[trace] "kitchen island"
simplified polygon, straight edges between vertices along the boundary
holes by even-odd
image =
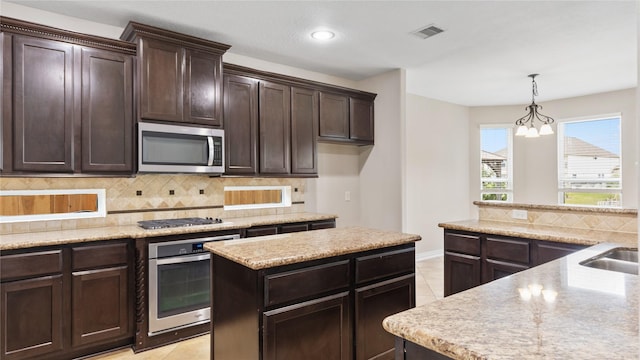
[[[212,299],[211,358],[218,359],[361,359],[392,355],[394,351],[394,338],[382,329],[381,322],[387,316],[413,307],[415,303],[415,259],[414,242],[421,238],[417,235],[353,227],[321,230],[305,233],[285,234],[238,240],[206,243],[204,248],[212,252]]]
[[[636,275],[590,268],[578,263],[619,245],[603,243],[536,267],[448,297],[440,301],[399,313],[386,318],[383,323],[384,328],[397,337],[396,349],[404,349],[407,353],[397,352],[396,359],[631,359],[638,359],[640,348],[638,320],[640,281]]]

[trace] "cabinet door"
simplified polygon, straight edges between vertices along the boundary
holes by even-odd
[[[220,55],[190,50],[186,50],[186,56],[185,65],[186,69],[185,76],[185,113],[184,122],[197,123],[217,127],[223,127],[221,114],[222,102],[222,65]]]
[[[585,248],[587,246],[575,244],[569,244],[550,242],[540,241],[536,241],[534,246],[535,250],[535,260],[534,265],[538,265],[563,257],[577,251]]]
[[[383,319],[390,315],[415,307],[415,275],[411,274],[406,276],[378,283],[355,290],[355,298],[356,356],[356,360],[375,359],[381,360],[385,359],[394,360],[395,343],[394,336],[383,329],[382,324]]]
[[[349,139],[349,99],[347,96],[323,92],[320,92],[319,100],[320,104],[319,125],[319,136],[324,137],[345,139]]]
[[[309,230],[316,230],[323,229],[334,228],[336,227],[336,223],[335,219],[331,219],[333,220],[328,220],[311,222],[309,225]]]
[[[140,118],[173,121],[183,122],[183,77],[184,49],[180,46],[149,39],[142,39],[139,52],[140,64],[139,68],[141,81],[140,86]]]
[[[350,98],[350,139],[364,141],[373,144],[374,140],[374,110],[372,101],[354,98]]]
[[[286,360],[290,359],[323,360],[328,359],[343,360],[352,359],[351,334],[349,303],[349,292],[344,292],[339,294],[318,299],[270,311],[263,314],[263,360]]]
[[[483,272],[483,283],[489,282],[518,272],[529,268],[529,266],[519,264],[503,262],[489,259],[484,261]]]
[[[255,174],[257,170],[257,147],[258,125],[258,84],[257,80],[245,77],[233,75],[224,75],[224,110],[226,159],[225,174]]]
[[[479,256],[468,255],[450,252],[445,252],[444,275],[444,295],[447,296],[472,288],[481,284],[481,260]]]
[[[7,360],[24,359],[63,350],[63,319],[68,315],[64,313],[63,304],[63,296],[62,275],[56,275],[4,283],[0,284],[0,311],[1,327],[0,346],[2,350],[2,358]]]
[[[317,132],[319,115],[318,108],[318,92],[313,90],[298,88],[291,88],[291,157],[292,161],[291,170],[292,174],[317,174]]]
[[[79,346],[94,342],[122,337],[128,334],[130,327],[129,322],[128,299],[129,293],[128,289],[127,266],[73,272],[72,295],[72,346]]]
[[[280,229],[279,233],[286,233],[301,232],[308,231],[308,224],[306,223],[295,223],[291,224],[284,224],[280,226]]]
[[[132,57],[100,50],[90,49],[82,49],[82,118],[81,122],[82,132],[82,172],[112,172],[133,173],[133,132]]]
[[[14,97],[13,101],[14,119],[14,150],[13,166],[14,170],[23,171],[71,172],[74,170],[73,157],[74,148],[73,97],[73,46],[62,42],[19,36],[14,36],[13,61]]]
[[[290,155],[290,131],[291,127],[290,116],[290,88],[284,85],[268,82],[260,82],[259,87],[259,101],[260,157],[260,173],[267,174],[289,174],[291,166]]]

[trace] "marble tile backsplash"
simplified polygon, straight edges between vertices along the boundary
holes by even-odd
[[[627,232],[636,233],[638,228],[637,219],[637,215],[629,213],[616,213],[589,211],[581,211],[554,209],[528,209],[523,207],[519,209],[527,210],[527,220],[521,220],[512,218],[512,209],[508,208],[479,205],[479,220],[497,221],[514,223],[523,225],[530,224],[569,228],[599,230]]]
[[[306,180],[295,178],[237,178],[211,177],[203,175],[161,174],[147,174],[129,178],[1,178],[0,183],[0,190],[82,189],[106,189],[107,207],[108,214],[105,218],[55,221],[41,221],[0,224],[0,234],[20,233],[41,231],[62,230],[121,225],[134,225],[137,221],[167,218],[192,217],[234,217],[268,215],[304,212],[304,199]],[[292,206],[281,208],[224,211],[224,186],[266,186],[269,185],[292,186]]]

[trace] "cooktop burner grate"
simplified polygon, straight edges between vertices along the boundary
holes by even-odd
[[[217,218],[211,218],[209,217],[205,218],[193,217],[191,218],[168,219],[156,220],[138,221],[139,226],[145,229],[158,229],[165,228],[182,227],[202,225],[215,224],[222,223],[224,220]]]

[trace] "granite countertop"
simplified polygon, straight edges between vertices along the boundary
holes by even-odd
[[[595,230],[534,225],[482,220],[463,220],[465,221],[445,222],[437,225],[445,229],[475,232],[516,237],[529,238],[542,240],[587,245],[593,245],[605,242],[621,244],[625,246],[637,248],[638,240],[638,233],[632,233]]]
[[[255,226],[334,219],[337,215],[312,213],[291,213],[289,214],[257,216],[234,218],[224,218],[225,223],[217,224],[147,230],[141,228],[136,225],[117,226],[68,230],[62,230],[13,234],[4,235],[0,236],[0,250],[10,250],[28,248],[41,246],[60,245],[74,243],[127,238],[141,238],[172,235],[246,228]]]
[[[203,247],[213,253],[255,270],[263,269],[364,251],[405,244],[421,240],[420,236],[416,235],[358,227],[349,227],[347,228],[336,228],[296,233],[275,235],[228,241],[222,241],[206,243]]]
[[[638,318],[640,283],[639,276],[580,266],[579,262],[619,245],[615,244],[600,244],[539,266],[448,297],[442,300],[393,315],[383,321],[384,328],[390,333],[455,359],[582,359],[639,359],[640,343]],[[542,295],[525,298],[531,285],[541,285],[544,292],[549,293],[549,301],[544,300]]]

